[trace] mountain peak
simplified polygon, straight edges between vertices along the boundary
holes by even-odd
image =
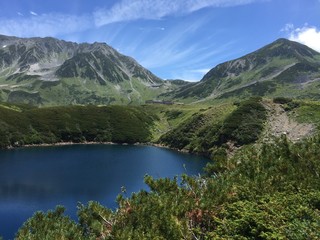
[[[276,40],[272,43],[291,43],[292,41],[288,39],[284,38],[280,38]]]
[[[264,54],[268,54],[272,57],[276,56],[289,57],[299,58],[308,57],[313,58],[314,56],[319,54],[318,52],[312,49],[307,46],[300,43],[283,38],[279,38],[281,39],[278,39],[272,43],[256,51]]]
[[[39,105],[44,104],[64,104],[79,103],[83,104],[92,103],[107,104],[113,102],[124,103],[138,102],[140,103],[146,101],[145,97],[152,98],[167,90],[168,83],[159,78],[143,67],[136,61],[132,58],[121,54],[105,43],[80,43],[69,42],[50,37],[42,38],[38,37],[30,38],[22,38],[0,35],[0,101],[25,102]]]
[[[183,98],[190,98],[201,99],[209,97],[212,98],[223,98],[256,95],[264,96],[269,95],[276,94],[278,88],[285,88],[281,94],[286,93],[288,97],[304,94],[307,96],[310,89],[314,88],[319,81],[320,57],[320,53],[304,45],[284,38],[281,38],[255,51],[237,59],[222,63],[211,69],[203,78],[200,82],[186,86],[173,93],[174,97]]]

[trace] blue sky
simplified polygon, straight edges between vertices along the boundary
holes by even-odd
[[[105,42],[123,54],[133,57],[141,64],[163,79],[182,79],[192,81],[199,81],[207,71],[218,64],[247,54],[281,37],[297,41],[307,45],[320,52],[320,0],[89,0],[2,0],[0,4],[0,34],[23,37],[48,36],[70,41],[83,42]]]

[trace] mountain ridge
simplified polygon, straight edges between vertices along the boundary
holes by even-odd
[[[277,88],[277,84],[282,81],[287,83],[294,82],[294,78],[289,81],[285,79],[290,72],[297,73],[301,70],[310,71],[315,73],[319,73],[320,59],[320,53],[302,44],[281,38],[251,53],[247,54],[242,57],[219,64],[213,68],[198,82],[179,89],[171,94],[171,97],[185,99],[183,98],[194,97],[198,100],[205,98],[227,98],[229,93],[235,91],[242,91],[240,89],[253,90],[247,87],[256,88],[260,87],[252,85],[265,85],[255,91],[253,95],[257,95],[261,96],[268,95]],[[308,74],[302,75],[308,78],[302,82],[308,82],[309,78]],[[261,88],[264,88],[260,93]]]
[[[140,65],[137,61],[130,57],[121,54],[105,43],[74,43],[49,37],[45,38],[19,38],[0,35],[0,100],[12,102],[22,102],[38,105],[42,105],[87,104],[92,103],[96,104],[123,103],[129,103],[133,102],[142,103],[148,98],[156,97],[160,91],[160,93],[171,87],[175,87],[175,85],[161,79]],[[55,98],[59,98],[57,91],[62,92],[66,101],[55,103]],[[47,87],[56,89],[56,93],[49,93],[50,90],[44,91]],[[79,93],[86,95],[81,98],[78,98]],[[32,97],[35,93],[37,97]],[[20,95],[25,96],[15,98]],[[28,96],[29,99],[23,99]],[[58,90],[58,85],[61,85]]]
[[[320,53],[302,44],[281,38],[253,52],[233,60],[218,64],[207,73],[198,83],[187,83],[183,81],[171,81],[163,80],[141,66],[137,61],[132,58],[121,54],[105,43],[75,43],[49,37],[43,38],[22,38],[0,35],[0,101],[19,103],[25,103],[41,106],[79,104],[143,104],[146,100],[155,99],[186,102],[195,102],[213,99],[246,98],[254,95],[272,97],[278,96],[320,99],[320,94],[318,90],[320,86]]]

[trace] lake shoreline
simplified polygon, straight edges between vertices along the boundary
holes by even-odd
[[[191,152],[185,149],[182,149],[172,148],[168,146],[158,143],[149,142],[145,142],[139,143],[141,142],[131,143],[127,143],[107,142],[99,142],[91,141],[79,142],[75,142],[69,141],[71,142],[64,142],[50,143],[32,144],[28,144],[16,146],[10,146],[3,149],[7,149],[9,150],[22,148],[37,147],[48,147],[61,146],[82,145],[100,145],[98,144],[105,145],[120,145],[124,146],[128,145],[137,146],[151,146],[175,151],[186,154],[191,154],[201,156],[210,159],[210,157],[203,153]]]
[[[29,144],[14,146],[8,146],[6,149],[10,150],[11,149],[27,148],[32,147],[47,147],[60,146],[79,145],[100,145],[98,144],[105,145],[121,145],[126,146],[124,145],[144,146],[151,146],[168,149],[183,153],[189,154],[193,154],[201,156],[202,154],[186,151],[188,150],[183,149],[171,148],[168,146],[158,143],[147,142],[143,143],[138,142],[134,143],[127,143],[107,142],[99,142],[91,141],[79,142],[75,142],[69,141],[71,142],[65,142],[49,143],[33,144]]]

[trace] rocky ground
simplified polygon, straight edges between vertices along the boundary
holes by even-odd
[[[277,104],[272,102],[264,102],[264,106],[268,111],[268,118],[265,135],[265,138],[272,136],[278,137],[282,135],[286,135],[288,139],[294,142],[298,141],[301,139],[311,135],[314,132],[315,128],[312,124],[300,123],[289,117],[286,111],[282,108],[281,104]]]

